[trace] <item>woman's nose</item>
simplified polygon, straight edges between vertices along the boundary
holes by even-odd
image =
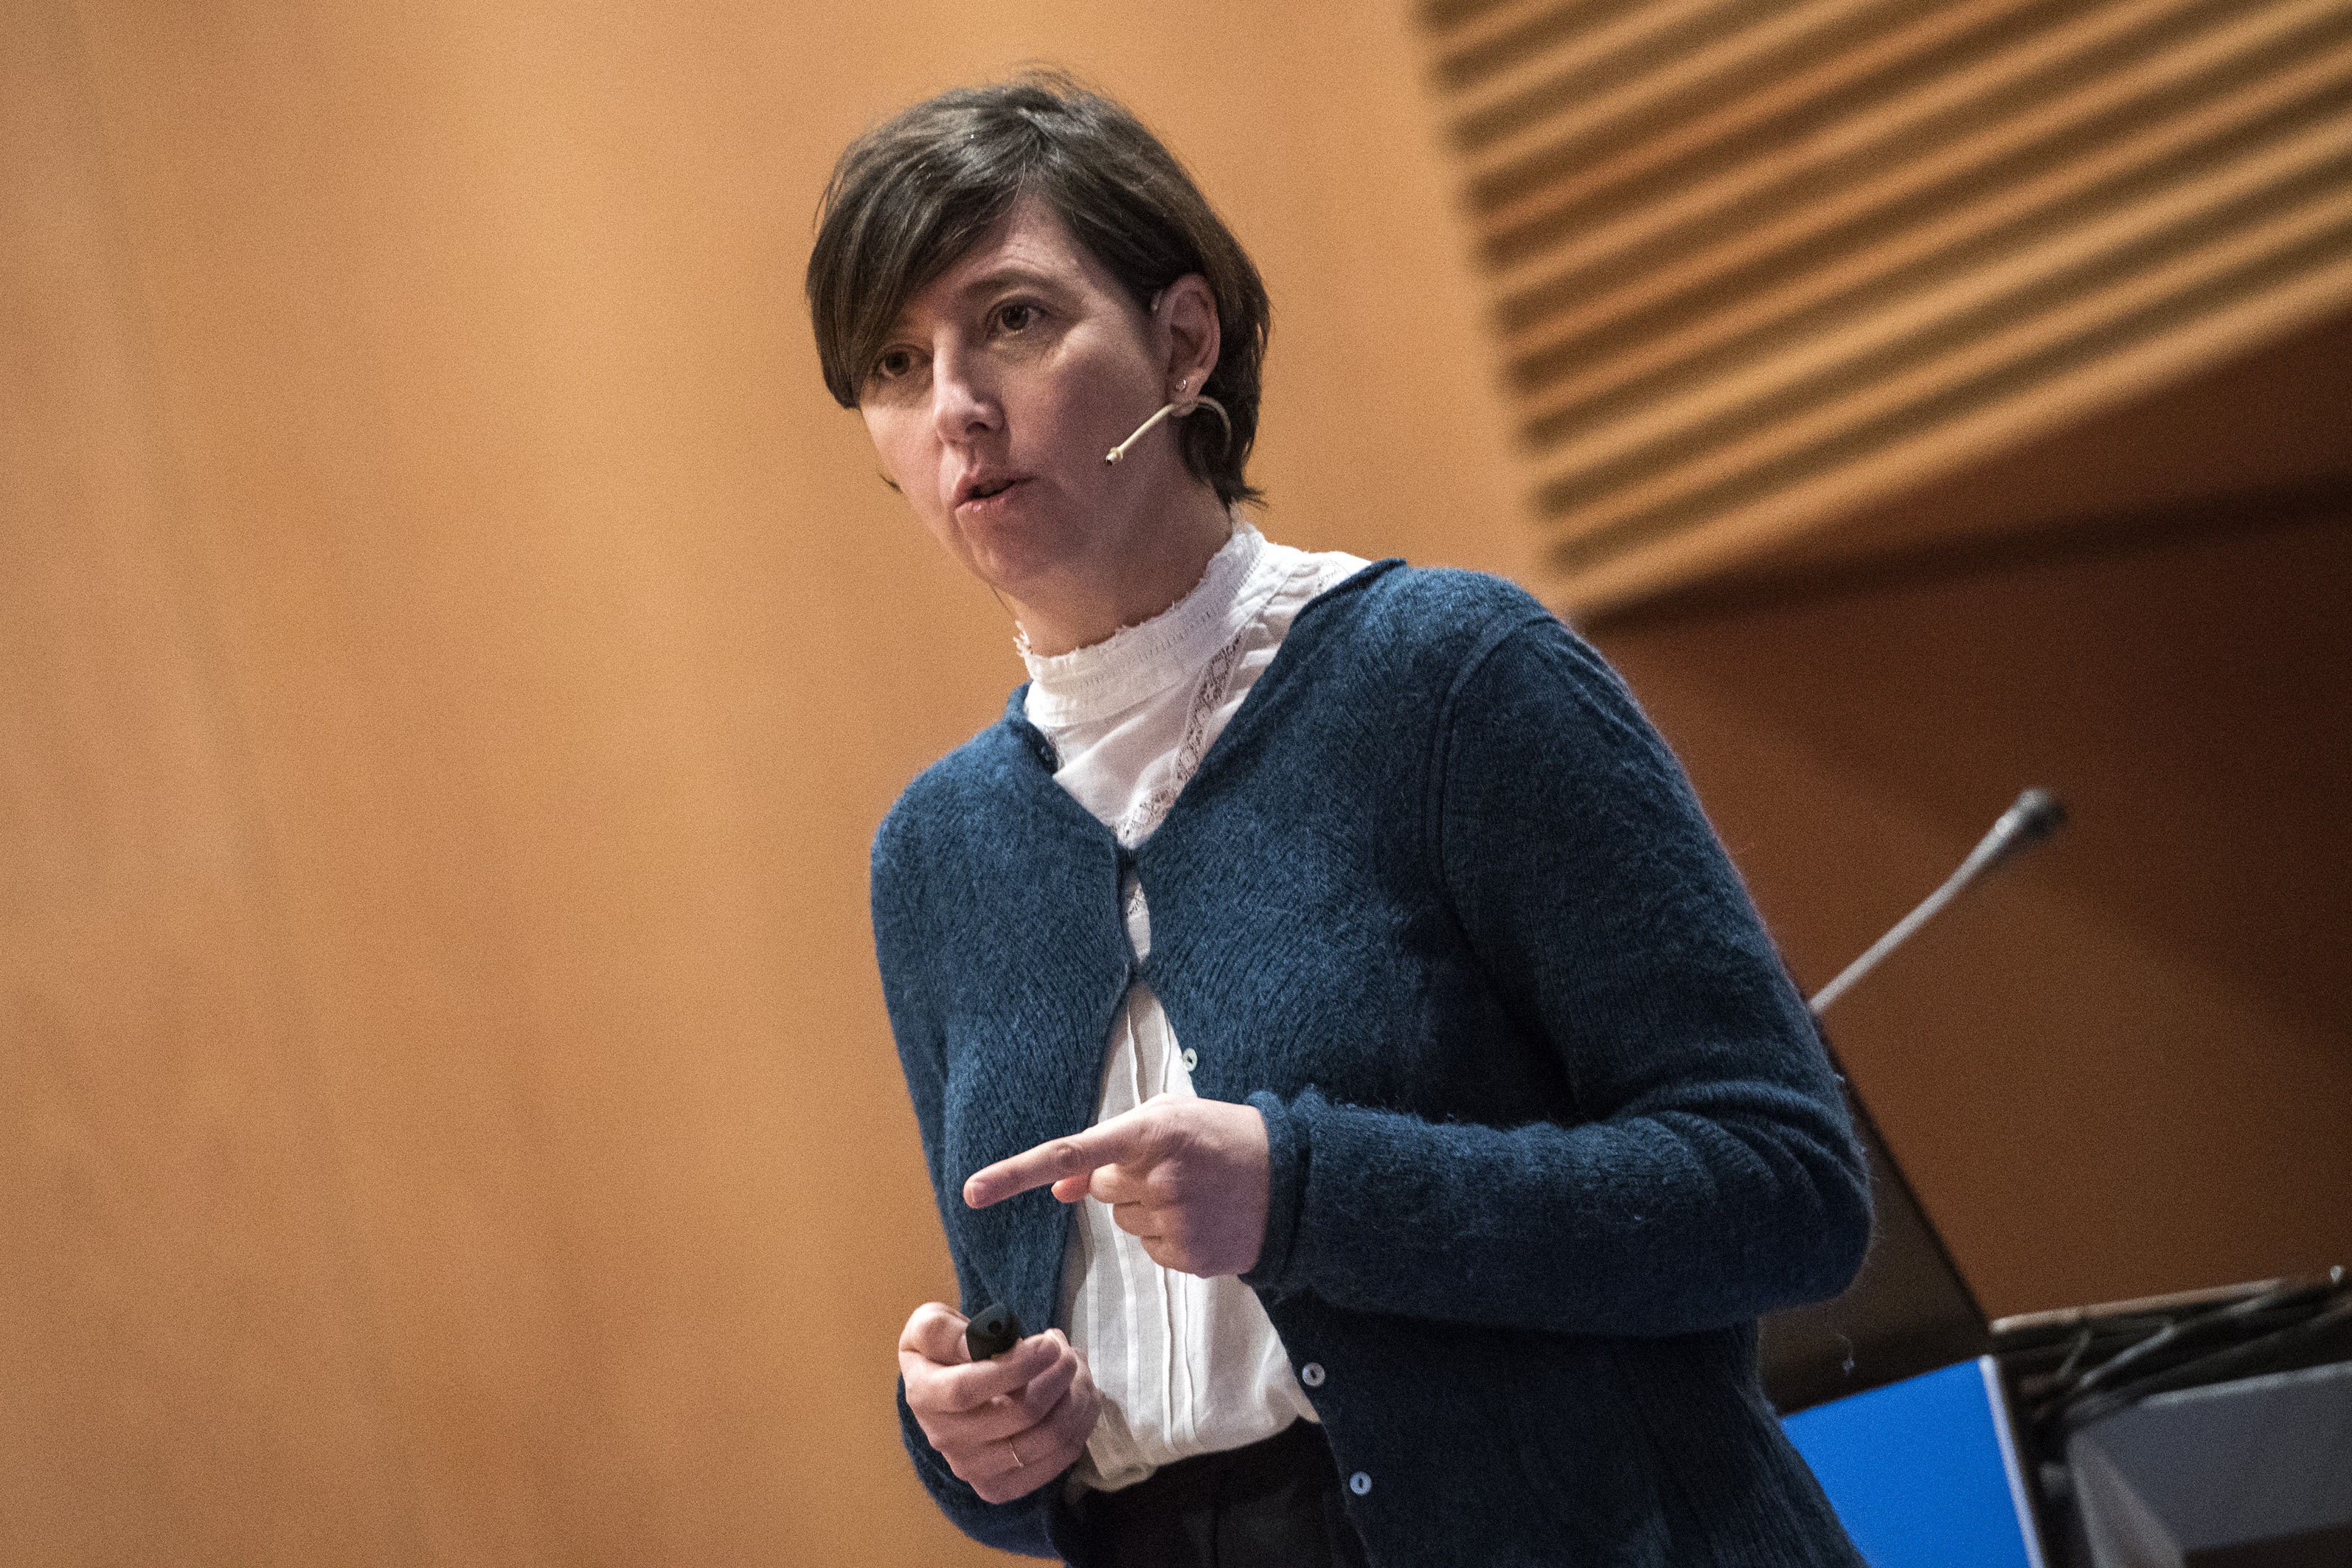
[[[995,429],[1001,422],[1001,412],[992,381],[972,355],[942,353],[934,360],[933,414],[938,435],[947,441],[965,441]]]

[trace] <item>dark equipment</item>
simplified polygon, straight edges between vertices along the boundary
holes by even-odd
[[[1759,1329],[1765,1390],[1783,1415],[1987,1356],[2033,1525],[2037,1560],[2060,1568],[2311,1568],[2352,1564],[2352,1285],[2340,1267],[2323,1279],[2272,1281],[1989,1321],[1851,1083],[1847,1102],[1870,1164],[1876,1220],[1871,1247],[1855,1282],[1837,1299],[1767,1316]],[[2064,810],[2048,791],[2026,791],[1949,879],[1813,999],[1817,1015],[1984,872],[2063,825]]]

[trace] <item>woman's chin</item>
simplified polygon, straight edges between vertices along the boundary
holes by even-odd
[[[999,591],[1019,597],[1019,585],[1048,580],[1066,569],[1080,553],[1069,529],[1055,525],[1052,520],[1010,510],[970,517],[960,508],[958,521],[967,562],[973,573]]]

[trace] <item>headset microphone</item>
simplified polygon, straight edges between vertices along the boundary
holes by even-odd
[[[1171,415],[1181,419],[1203,406],[1214,414],[1224,426],[1228,445],[1232,438],[1232,423],[1227,412],[1217,400],[1203,394],[1186,398],[1183,395],[1188,379],[1178,384],[1178,398],[1163,405],[1123,441],[1108,451],[1104,460],[1107,465],[1116,465],[1142,436]]]

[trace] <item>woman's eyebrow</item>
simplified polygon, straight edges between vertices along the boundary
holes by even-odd
[[[1023,286],[1057,294],[1066,292],[1066,284],[1050,274],[1018,265],[1007,265],[969,280],[957,292],[964,300],[997,292],[1008,287]]]

